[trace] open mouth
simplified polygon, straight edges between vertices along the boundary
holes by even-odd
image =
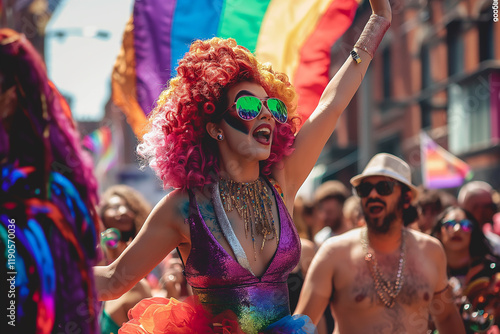
[[[383,205],[377,204],[373,204],[375,205],[370,205],[368,208],[368,210],[371,214],[376,215],[380,214],[383,211],[384,207]]]
[[[253,136],[256,140],[257,141],[262,144],[269,145],[270,143],[271,136],[272,132],[271,131],[271,127],[268,125],[261,125],[253,132]]]

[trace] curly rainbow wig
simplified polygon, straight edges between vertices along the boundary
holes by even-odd
[[[179,63],[176,77],[170,80],[169,87],[160,94],[157,104],[149,120],[149,128],[138,148],[138,153],[145,158],[163,182],[165,188],[171,187],[186,189],[200,188],[212,182],[218,175],[218,150],[215,140],[210,137],[206,130],[206,123],[216,121],[227,105],[227,90],[235,84],[244,81],[256,82],[261,85],[269,96],[279,98],[286,104],[289,116],[287,124],[277,124],[269,158],[261,163],[261,174],[270,175],[272,167],[293,151],[292,146],[299,119],[296,112],[296,92],[285,74],[274,71],[270,65],[260,63],[250,51],[236,43],[234,39],[213,38],[205,41],[200,40],[193,42],[189,51]]]

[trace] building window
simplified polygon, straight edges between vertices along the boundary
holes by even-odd
[[[432,124],[431,119],[432,107],[430,99],[423,99],[423,100],[419,102],[420,106],[421,114],[421,128],[424,129],[430,129]]]
[[[391,72],[392,74],[391,65],[391,52],[390,47],[385,47],[382,52],[383,70],[383,94],[384,100],[390,100],[391,96],[391,83],[392,77]]]
[[[430,52],[429,47],[427,44],[422,44],[421,49],[420,55],[421,67],[421,81],[422,89],[424,89],[428,87],[432,84],[430,56]]]
[[[429,46],[424,43],[421,47],[420,57],[421,65],[421,85],[422,91],[429,87],[432,83],[431,71],[430,62],[430,53]],[[420,102],[421,116],[421,127],[424,129],[431,127],[431,104],[429,99],[425,99]]]
[[[461,73],[463,68],[464,49],[463,44],[463,40],[461,30],[461,21],[451,21],[447,27],[447,34],[446,38],[448,53],[448,75],[453,76],[454,74]]]
[[[494,58],[494,52],[493,29],[493,18],[492,11],[489,7],[488,10],[483,11],[480,16],[478,22],[479,44],[479,53],[480,61],[490,60]]]
[[[398,156],[402,156],[401,141],[402,143],[399,133],[384,138],[378,142],[377,147],[377,152],[383,152],[392,154]]]
[[[450,151],[456,154],[485,147],[490,144],[492,135],[492,119],[493,113],[498,113],[499,111],[492,110],[491,105],[493,81],[497,76],[490,72],[483,73],[475,75],[460,83],[450,85],[448,90],[449,96],[448,122],[449,126],[449,143]]]

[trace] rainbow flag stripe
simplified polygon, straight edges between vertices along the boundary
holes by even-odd
[[[117,60],[113,73],[113,100],[126,114],[129,122],[137,135],[141,136],[146,119],[153,108],[157,98],[175,72],[178,62],[189,49],[191,42],[196,39],[208,39],[216,36],[225,38],[234,37],[237,42],[256,54],[260,61],[272,63],[274,69],[287,74],[299,93],[299,112],[304,120],[311,114],[329,80],[330,50],[335,41],[347,30],[351,24],[360,0],[252,0],[178,0],[174,1],[143,0],[135,2],[133,16],[125,31],[122,51]]]
[[[103,177],[105,173],[115,166],[117,163],[118,155],[116,147],[113,143],[112,132],[110,128],[106,126],[104,126],[95,130],[91,133],[85,136],[82,140],[82,145],[93,153],[95,161],[95,172],[98,177]]]
[[[452,188],[461,186],[465,180],[470,180],[472,177],[472,172],[468,164],[456,157],[433,141],[426,133],[422,132],[421,137],[421,152],[422,174],[425,188],[432,189]]]

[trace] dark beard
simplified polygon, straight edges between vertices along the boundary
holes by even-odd
[[[365,210],[363,210],[366,222],[370,231],[379,234],[384,234],[388,232],[392,224],[400,218],[402,217],[404,199],[402,195],[395,209],[384,217],[382,224],[378,225],[379,218],[372,220],[365,212]]]

